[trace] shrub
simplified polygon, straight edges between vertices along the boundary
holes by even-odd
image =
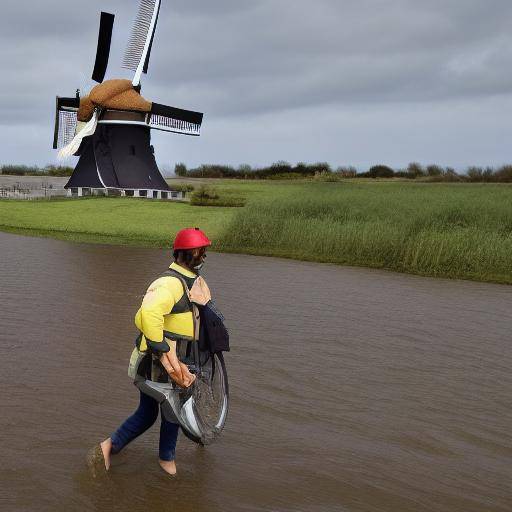
[[[42,171],[50,176],[63,177],[71,176],[74,170],[72,167],[68,166],[57,166],[49,164]]]
[[[416,162],[413,162],[408,165],[407,170],[407,177],[411,179],[414,179],[418,177],[425,176],[425,172],[421,164],[420,164]]]
[[[393,169],[387,166],[383,165],[378,165],[371,167],[367,173],[366,173],[368,177],[373,178],[389,178],[394,177],[395,174]]]
[[[245,206],[245,201],[243,198],[235,197],[225,197],[221,198],[215,189],[202,185],[191,195],[190,204],[194,206],[214,206],[237,207]]]
[[[266,179],[273,180],[290,180],[301,179],[305,177],[301,174],[296,172],[289,172],[285,173],[282,173],[269,175]]]
[[[447,167],[442,171],[444,172],[440,175],[428,177],[428,181],[433,182],[461,182],[466,181],[464,177],[459,175],[453,168]]]
[[[204,165],[187,171],[185,165],[181,164],[179,172],[189,177],[202,178],[272,179],[277,180],[311,178],[320,181],[336,181],[340,178],[400,178],[415,179],[422,178],[427,181],[438,182],[512,182],[512,165],[505,165],[496,170],[492,168],[470,167],[465,174],[459,175],[454,169],[433,164],[423,167],[420,163],[414,162],[410,163],[407,168],[394,171],[391,167],[384,165],[376,165],[370,168],[368,172],[358,174],[354,167],[339,167],[333,172],[329,164],[325,162],[310,164],[299,162],[295,166],[285,161],[278,161],[267,167],[253,168],[247,164],[240,165],[237,169],[230,166],[222,165]]]
[[[202,200],[205,199],[218,199],[219,196],[214,188],[205,186],[206,185],[202,185],[198,187],[198,188],[192,195],[192,199]]]
[[[356,168],[351,166],[347,167],[339,166],[334,173],[344,178],[353,178],[357,176],[357,170]]]
[[[279,161],[277,162],[272,164],[270,168],[277,173],[283,173],[290,172],[292,171],[292,167],[288,162],[284,161]]]
[[[2,175],[16,175],[18,176],[40,174],[40,169],[36,166],[16,165],[10,164],[12,165],[6,165],[2,166]]]
[[[467,177],[470,182],[488,182],[493,181],[494,173],[493,169],[488,167],[484,169],[480,167],[470,167],[466,172]]]
[[[238,173],[233,167],[224,165],[210,164],[206,164],[198,167],[199,168],[192,169],[187,172],[186,176],[190,177],[199,178],[233,178],[238,177]]]
[[[438,165],[428,165],[426,168],[426,174],[431,177],[434,176],[441,176],[444,172],[443,168]]]
[[[248,164],[242,164],[238,167],[237,172],[242,175],[246,175],[252,172],[252,167]]]
[[[500,182],[512,182],[512,165],[505,165],[496,170],[495,175],[495,181]]]
[[[341,174],[329,172],[321,171],[323,172],[316,172],[314,176],[313,175],[313,180],[317,181],[326,182],[337,182],[344,178]]]
[[[175,165],[175,169],[174,172],[176,176],[185,177],[187,174],[187,168],[185,164],[183,163],[178,163]]]
[[[190,184],[179,183],[177,184],[171,184],[170,187],[172,191],[185,192],[191,192],[193,191],[195,187],[194,186]]]
[[[307,166],[310,172],[314,174],[321,173],[327,174],[328,173],[332,173],[332,170],[330,166],[327,162],[317,162],[319,163],[312,164],[308,166]]]

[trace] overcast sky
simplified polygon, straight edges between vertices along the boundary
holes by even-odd
[[[361,169],[379,162],[402,168],[412,161],[462,167],[470,164],[497,165],[512,161],[510,138],[512,110],[512,1],[501,0],[163,0],[148,76],[143,79],[142,94],[151,101],[205,112],[201,138],[152,132],[157,159],[163,169],[171,169],[177,161],[193,166],[203,163],[218,163],[264,165],[283,159],[292,163],[326,161],[334,166],[354,165]],[[0,87],[0,131],[2,148],[0,163],[44,164],[58,162],[52,148],[55,95],[72,96],[76,88],[86,91],[94,85],[90,78],[95,54],[100,10],[117,14],[108,78],[132,76],[119,66],[139,0],[39,1],[2,0],[0,23],[3,75]]]

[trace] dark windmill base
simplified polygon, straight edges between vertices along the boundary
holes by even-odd
[[[88,195],[92,194],[117,195],[165,199],[178,198],[179,193],[172,192],[158,169],[150,141],[150,128],[145,126],[125,124],[104,124],[100,122],[92,136],[84,138],[77,154],[80,158],[71,177],[65,187],[70,195]]]

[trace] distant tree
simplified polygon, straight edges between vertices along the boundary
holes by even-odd
[[[183,163],[178,163],[175,165],[175,169],[174,171],[176,176],[185,177],[187,174],[187,168],[185,164]]]
[[[443,181],[456,182],[458,182],[463,181],[463,178],[456,172],[454,168],[448,167],[445,170],[443,177]]]
[[[332,170],[328,162],[318,162],[309,166],[308,166],[312,174],[322,173],[327,174],[332,173]]]
[[[512,165],[503,165],[503,166],[497,169],[494,176],[495,180],[495,181],[502,182],[512,182]]]
[[[467,169],[466,173],[470,181],[475,182],[479,182],[483,181],[483,169],[480,167],[472,166]]]
[[[237,168],[237,172],[243,175],[246,175],[252,172],[252,168],[251,165],[247,164],[242,164]]]
[[[395,174],[393,169],[385,165],[376,165],[372,167],[371,167],[367,173],[367,176],[371,178],[390,178],[394,177],[394,173]]]
[[[42,171],[36,166],[19,165],[13,164],[9,165],[3,165],[1,169],[3,175],[16,175],[20,176],[25,175],[36,175]]]
[[[425,175],[425,172],[421,164],[420,164],[416,162],[413,162],[408,165],[407,172],[409,178],[414,179]]]
[[[438,165],[437,165],[431,164],[433,165],[428,165],[426,168],[426,174],[431,177],[441,176],[444,172],[443,168]]]
[[[276,173],[284,173],[289,172],[292,170],[292,166],[288,162],[284,161],[279,161],[272,164],[271,167],[275,172]]]
[[[304,162],[299,162],[295,167],[295,172],[301,174],[301,175],[305,175],[310,174],[310,172],[308,168],[308,164]]]
[[[335,171],[335,173],[345,178],[353,178],[357,176],[357,170],[355,167],[351,166],[346,167],[344,166],[339,166]]]

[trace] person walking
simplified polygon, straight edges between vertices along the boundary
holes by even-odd
[[[150,353],[153,360],[159,361],[171,379],[180,387],[187,388],[193,384],[195,377],[184,363],[179,360],[176,348],[179,340],[197,341],[199,335],[195,331],[195,322],[184,285],[190,290],[198,278],[198,274],[205,262],[207,249],[212,243],[199,228],[187,228],[178,232],[173,243],[174,260],[167,272],[151,283],[135,316],[135,323],[140,333],[137,339],[137,349],[139,353]],[[138,408],[112,435],[97,446],[92,458],[104,462],[105,470],[109,470],[112,456],[118,453],[128,444],[151,427],[155,422],[159,413],[159,403],[149,395],[140,391],[140,402]],[[176,475],[175,451],[180,425],[168,421],[161,412],[159,451],[159,464],[164,471],[171,475]],[[199,277],[201,287],[209,292],[205,282]]]

